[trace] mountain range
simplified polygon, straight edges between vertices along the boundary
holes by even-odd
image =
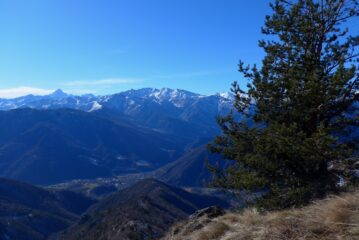
[[[60,90],[45,96],[36,96],[30,95],[13,99],[0,99],[0,134],[0,176],[25,181],[36,184],[55,184],[80,179],[111,178],[125,174],[144,173],[174,185],[195,187],[207,185],[211,177],[204,160],[209,159],[213,162],[219,161],[220,157],[208,153],[205,146],[220,132],[216,122],[216,116],[228,113],[233,106],[233,95],[226,93],[207,96],[182,90],[145,88],[137,90],[131,90],[107,96],[97,96],[89,94],[78,96],[67,94]],[[354,137],[359,135],[357,129],[352,131]]]
[[[211,101],[211,99],[219,99],[218,106],[217,106],[219,110],[228,107],[228,103],[233,99],[232,93],[220,93],[208,96],[195,93],[184,90],[164,88],[160,89],[148,88],[143,88],[136,90],[130,90],[110,95],[98,96],[91,94],[85,94],[80,96],[68,94],[59,89],[48,95],[40,96],[32,95],[28,95],[16,98],[8,99],[0,99],[0,110],[8,110],[26,107],[40,109],[71,108],[86,111],[95,111],[100,109],[103,107],[114,108],[128,113],[129,114],[136,109],[152,102],[161,105],[166,108],[174,107],[180,109],[190,110],[188,107]]]
[[[106,109],[131,118],[148,127],[164,130],[171,130],[171,127],[181,128],[182,125],[186,126],[189,122],[192,126],[205,127],[205,131],[209,131],[213,130],[215,123],[214,119],[217,115],[226,113],[232,108],[233,96],[228,93],[224,93],[207,96],[202,95],[183,90],[175,90],[166,88],[160,89],[145,88],[137,90],[130,90],[112,95],[100,96],[89,94],[78,96],[67,94],[61,90],[57,90],[51,94],[43,96],[36,96],[32,95],[11,99],[0,99],[0,110],[8,110],[22,108],[43,109],[60,109],[67,108],[90,112]]]
[[[106,96],[96,96],[89,94],[81,96],[70,95],[58,90],[47,96],[27,96],[14,99],[0,99],[0,176],[25,182],[0,178],[0,239],[38,240],[47,239],[158,239],[165,235],[171,225],[185,219],[199,209],[215,205],[227,207],[231,197],[220,194],[214,189],[206,189],[212,177],[205,162],[212,164],[224,164],[220,156],[209,153],[206,146],[219,131],[215,116],[227,114],[233,106],[233,96],[229,94],[220,94],[205,96],[181,90],[145,88]],[[358,136],[357,128],[353,133]],[[28,183],[46,186],[35,186]]]
[[[189,157],[193,159],[188,152],[209,142],[212,137],[219,132],[216,122],[216,116],[229,112],[232,105],[233,96],[229,94],[219,94],[208,96],[192,93],[184,90],[160,89],[146,89],[131,90],[116,94],[105,96],[95,96],[90,94],[79,96],[67,94],[60,90],[45,96],[36,96],[30,95],[13,99],[0,99],[0,132],[0,176],[24,181],[36,184],[53,184],[78,179],[91,179],[101,177],[111,177],[124,174],[154,171],[174,162],[179,159]],[[204,155],[196,155],[200,165],[204,165]]]

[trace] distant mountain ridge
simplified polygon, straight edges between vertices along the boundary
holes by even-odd
[[[67,108],[89,112],[94,112],[105,111],[110,112],[114,115],[121,115],[126,116],[137,122],[141,125],[161,131],[176,133],[185,131],[194,135],[203,135],[212,136],[218,132],[218,128],[215,119],[219,115],[227,114],[233,106],[233,95],[230,93],[222,93],[206,96],[194,93],[184,90],[164,88],[163,89],[145,88],[136,90],[130,90],[110,95],[101,96],[97,96],[90,94],[79,96],[67,94],[60,90],[56,90],[54,93],[43,96],[36,96],[30,95],[12,99],[0,99],[0,110],[4,111],[13,109],[26,108],[38,109],[42,110]]]
[[[226,114],[233,106],[233,95],[227,93],[205,96],[183,90],[143,88],[136,90],[131,90],[107,96],[95,96],[90,94],[79,96],[67,94],[60,90],[45,96],[29,96],[13,99],[0,99],[0,129],[0,176],[26,181],[37,184],[54,184],[79,179],[92,179],[102,177],[110,178],[118,175],[156,171],[155,177],[177,186],[205,186],[210,180],[211,176],[205,164],[205,159],[213,158],[204,147],[216,135],[221,133],[216,122],[216,116]],[[358,138],[358,128],[352,134]],[[214,160],[221,159],[217,156]]]
[[[150,88],[144,88],[136,90],[130,90],[110,95],[96,96],[92,94],[76,95],[68,94],[59,89],[48,95],[39,96],[29,95],[11,99],[0,99],[0,110],[8,110],[27,107],[29,108],[42,109],[71,108],[86,111],[90,111],[94,104],[106,107],[115,107],[114,103],[117,103],[117,107],[120,107],[118,100],[124,98],[126,99],[121,107],[127,107],[128,112],[144,100],[155,102],[159,104],[164,104],[171,105],[177,108],[184,108],[189,106],[195,102],[202,99],[215,98],[219,99],[219,108],[224,108],[233,99],[233,95],[230,93],[220,93],[213,95],[203,95],[184,90],[165,88],[160,89]]]
[[[90,94],[79,96],[71,95],[59,90],[44,96],[36,96],[30,95],[13,99],[0,99],[0,131],[0,176],[26,181],[37,184],[52,184],[75,179],[106,177],[122,174],[151,171],[179,158],[183,154],[190,149],[193,144],[204,144],[220,131],[216,122],[216,116],[229,112],[232,105],[233,96],[229,94],[221,94],[206,96],[183,90],[143,88],[138,90],[131,90],[107,96],[95,96]]]

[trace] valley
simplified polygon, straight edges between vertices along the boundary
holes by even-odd
[[[229,112],[231,100],[220,95],[204,96],[180,90],[162,89],[140,89],[107,96],[75,96],[66,94],[59,90],[47,96],[26,96],[18,99],[6,100],[0,100],[0,124],[8,127],[0,129],[0,176],[45,185],[59,183],[76,179],[87,179],[103,177],[112,177],[125,174],[150,172],[158,169],[181,158],[186,158],[185,154],[208,143],[213,135],[218,132],[215,120],[217,115]],[[95,109],[86,108],[95,102],[103,107]],[[204,158],[203,154],[197,158]]]
[[[0,237],[5,240],[17,239],[22,240],[108,239],[112,240],[153,239],[168,238],[169,230],[182,221],[198,221],[192,217],[201,214],[201,209],[206,208],[210,211],[218,211],[212,206],[218,206],[224,209],[242,208],[245,204],[235,193],[225,193],[219,189],[210,187],[213,176],[208,169],[208,164],[224,167],[231,166],[227,161],[222,161],[221,156],[209,152],[207,145],[220,131],[215,117],[228,113],[233,103],[233,97],[229,94],[221,94],[206,96],[181,90],[163,89],[138,89],[107,96],[96,96],[92,95],[74,96],[58,90],[47,96],[27,96],[15,99],[0,99],[0,126],[7,126],[0,129],[0,211]],[[239,115],[235,118],[245,120],[244,116]],[[357,137],[356,130],[350,138]],[[226,210],[219,210],[222,216]],[[251,118],[247,122],[251,125]]]
[[[0,99],[0,124],[7,127],[0,129],[0,177],[7,178],[0,181],[3,191],[0,195],[0,236],[6,239],[34,240],[43,239],[96,239],[100,238],[113,239],[149,239],[161,237],[172,224],[187,217],[197,210],[214,205],[229,207],[232,198],[219,192],[207,189],[212,179],[206,165],[206,159],[214,165],[220,158],[208,152],[206,145],[219,130],[215,120],[216,116],[229,112],[233,98],[229,95],[219,95],[205,96],[181,90],[163,89],[138,89],[107,96],[86,95],[82,96],[69,95],[59,90],[47,96],[27,96],[15,99]]]

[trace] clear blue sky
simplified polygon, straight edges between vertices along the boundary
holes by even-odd
[[[59,88],[72,93],[93,92],[97,94],[106,94],[134,88],[149,87],[161,88],[166,87],[184,89],[205,94],[209,94],[229,90],[231,82],[235,80],[244,82],[237,70],[238,59],[251,63],[259,63],[264,53],[257,47],[258,40],[262,38],[260,31],[265,15],[271,12],[267,1],[259,0],[106,0],[0,0],[0,97],[33,91],[37,94]]]

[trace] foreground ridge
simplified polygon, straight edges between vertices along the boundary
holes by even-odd
[[[323,200],[318,201],[306,207],[266,213],[260,213],[254,209],[247,209],[239,213],[226,213],[213,218],[210,214],[194,214],[185,222],[179,223],[173,227],[163,240],[178,240],[182,239],[193,240],[202,240],[213,239],[224,240],[259,239],[293,240],[296,239],[359,239],[359,192],[349,193],[339,196],[333,196]]]

